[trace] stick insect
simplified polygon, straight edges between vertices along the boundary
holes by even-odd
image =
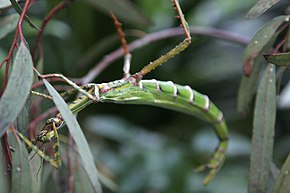
[[[131,56],[129,52],[120,25],[115,17],[114,20],[121,38],[125,54],[124,70],[124,76],[122,79],[107,83],[103,83],[99,84],[91,83],[82,86],[78,86],[63,75],[59,74],[52,74],[40,75],[41,78],[58,77],[64,80],[74,88],[63,94],[68,95],[77,91],[83,94],[76,100],[68,105],[73,114],[76,114],[89,105],[98,102],[106,102],[122,104],[132,104],[151,105],[182,112],[195,116],[211,124],[220,141],[211,159],[205,164],[199,167],[198,170],[210,169],[203,182],[206,185],[213,179],[224,162],[228,145],[228,133],[223,114],[210,100],[208,96],[202,94],[194,90],[190,87],[176,84],[170,81],[146,80],[141,79],[148,73],[175,56],[187,48],[191,42],[191,38],[188,25],[181,10],[178,0],[173,0],[173,5],[177,12],[183,30],[186,38],[181,43],[159,58],[145,66],[138,72],[132,75],[129,73]],[[59,150],[58,131],[65,123],[60,113],[55,117],[48,119],[41,131],[37,134],[35,140],[42,143],[54,141],[54,160],[46,155],[33,143],[20,133],[18,134],[26,143],[26,144],[52,165],[57,168],[61,165],[61,161],[58,149]]]

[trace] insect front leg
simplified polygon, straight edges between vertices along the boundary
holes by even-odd
[[[40,156],[42,158],[51,164],[53,167],[58,168],[59,168],[60,164],[60,162],[56,160],[51,158],[47,155],[41,150],[31,141],[23,135],[23,134],[16,130],[16,131],[18,135],[27,145],[27,146]]]
[[[56,77],[62,79],[66,82],[73,87],[72,91],[75,89],[76,90],[89,98],[93,101],[97,102],[98,100],[97,96],[95,96],[90,93],[88,93],[85,89],[84,91],[85,86],[79,86],[72,81],[68,79],[68,78],[61,74],[47,74],[43,75],[39,75],[41,79],[42,78],[51,78]]]

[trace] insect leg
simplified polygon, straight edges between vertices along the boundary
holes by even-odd
[[[16,131],[19,137],[26,143],[28,147],[34,151],[42,158],[50,163],[53,167],[58,168],[59,168],[60,165],[59,164],[56,160],[52,159],[41,150],[35,145],[27,138],[21,133],[17,131]]]
[[[72,91],[74,89],[75,89],[79,92],[83,94],[89,98],[94,101],[98,101],[98,100],[97,96],[94,96],[86,91],[86,90],[82,89],[86,86],[79,87],[81,86],[76,85],[73,81],[69,80],[68,78],[61,74],[46,74],[44,75],[39,75],[41,79],[42,78],[48,78],[55,77],[63,79],[63,80],[73,87]]]

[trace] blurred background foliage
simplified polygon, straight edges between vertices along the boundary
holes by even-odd
[[[242,57],[245,46],[232,42],[225,41],[205,36],[193,35],[193,41],[189,48],[144,78],[148,79],[169,80],[182,85],[189,85],[196,90],[209,96],[214,103],[223,111],[230,131],[230,146],[228,156],[223,167],[213,182],[204,188],[201,181],[206,173],[197,173],[193,170],[200,164],[204,163],[214,150],[218,141],[211,127],[203,122],[190,116],[176,112],[149,106],[120,105],[110,104],[93,104],[78,114],[78,119],[87,138],[101,172],[112,177],[119,186],[121,192],[155,192],[168,192],[225,193],[242,193],[247,192],[247,185],[252,127],[252,114],[244,118],[239,117],[236,110],[237,93],[242,73]],[[138,39],[145,34],[158,31],[179,25],[170,1],[158,0],[111,1],[101,0],[85,0],[73,2],[69,8],[65,9],[48,24],[43,37],[44,52],[43,73],[61,73],[69,77],[75,78],[82,77],[91,69],[107,54],[120,47],[120,42],[116,34],[116,30],[112,20],[109,16],[107,10],[112,9],[123,24],[123,28],[128,42]],[[255,2],[251,0],[238,1],[222,0],[201,0],[192,1],[180,0],[181,5],[190,26],[206,26],[225,30],[249,38],[256,32],[258,28],[271,18],[284,14],[287,1],[282,1],[265,14],[255,20],[247,20],[243,17]],[[184,37],[176,37],[159,41],[133,51],[133,55],[131,73],[136,72],[148,63],[179,43]],[[274,163],[280,167],[290,150],[289,110],[278,110],[277,114],[274,156]],[[39,1],[32,6],[29,13],[31,19],[38,27],[48,11],[60,2],[56,0]],[[93,82],[100,83],[118,79],[122,77],[122,71],[123,59],[121,58],[104,70]],[[66,163],[64,154],[64,169],[58,171],[62,175],[49,179],[44,167],[42,192],[62,192],[52,184],[63,182],[67,174],[65,170]],[[13,33],[0,42],[0,59],[6,56],[13,37]],[[24,29],[26,39],[30,45],[34,44],[37,31],[25,24]],[[84,171],[80,170],[75,176],[79,183],[87,183]],[[288,81],[289,76],[286,71],[282,86]],[[43,112],[47,108],[47,104],[42,104]],[[62,143],[62,153],[64,153],[66,145]],[[83,190],[76,185],[76,192]],[[61,133],[65,134],[67,129],[62,129]],[[6,13],[13,12],[13,9],[8,9]],[[110,192],[106,187],[104,192]],[[88,188],[85,192],[93,191]]]

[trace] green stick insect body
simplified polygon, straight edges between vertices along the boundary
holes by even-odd
[[[212,125],[220,141],[220,142],[213,156],[208,163],[198,169],[202,170],[209,168],[210,172],[204,180],[204,184],[208,184],[212,179],[223,164],[228,146],[228,133],[226,124],[224,120],[223,114],[210,100],[207,96],[199,93],[188,86],[181,86],[170,81],[146,80],[140,80],[137,84],[132,75],[126,80],[123,79],[107,83],[97,84],[90,83],[86,87],[87,91],[97,98],[99,102],[106,102],[122,104],[135,104],[156,106],[164,108],[178,111],[198,117]],[[72,111],[75,114],[79,112],[87,106],[94,102],[84,94],[68,106]],[[43,130],[36,136],[36,140],[40,142],[47,142],[56,138],[54,130],[51,131]],[[64,125],[64,121],[59,113],[57,116],[48,120],[46,125],[48,125],[54,122],[56,128],[59,129]]]
[[[210,100],[207,96],[199,93],[188,86],[182,86],[169,81],[165,82],[156,80],[142,80],[143,76],[181,52],[186,49],[191,42],[189,30],[183,14],[179,5],[178,0],[173,0],[174,7],[177,11],[181,24],[183,30],[186,37],[181,43],[159,58],[145,66],[142,70],[135,74],[130,75],[129,71],[130,67],[130,54],[126,45],[121,28],[116,18],[114,19],[120,35],[124,49],[125,54],[124,71],[124,78],[113,82],[97,84],[91,83],[82,86],[78,86],[63,75],[59,74],[49,74],[39,76],[42,78],[56,77],[61,78],[74,88],[63,95],[69,95],[76,91],[82,94],[77,100],[68,105],[73,114],[76,114],[92,103],[103,102],[107,102],[123,104],[135,104],[156,106],[181,112],[197,117],[211,124],[220,141],[217,149],[208,163],[198,168],[199,170],[210,169],[209,173],[203,182],[206,186],[214,177],[224,162],[228,146],[228,133],[226,124],[222,113]],[[60,113],[53,118],[48,119],[42,130],[37,135],[35,139],[36,142],[46,143],[53,140],[54,142],[54,159],[47,156],[24,136],[20,134],[19,136],[36,152],[44,159],[50,162],[54,167],[59,167],[61,163],[60,156],[58,152],[59,147],[58,134],[57,130],[61,128],[65,123]]]

